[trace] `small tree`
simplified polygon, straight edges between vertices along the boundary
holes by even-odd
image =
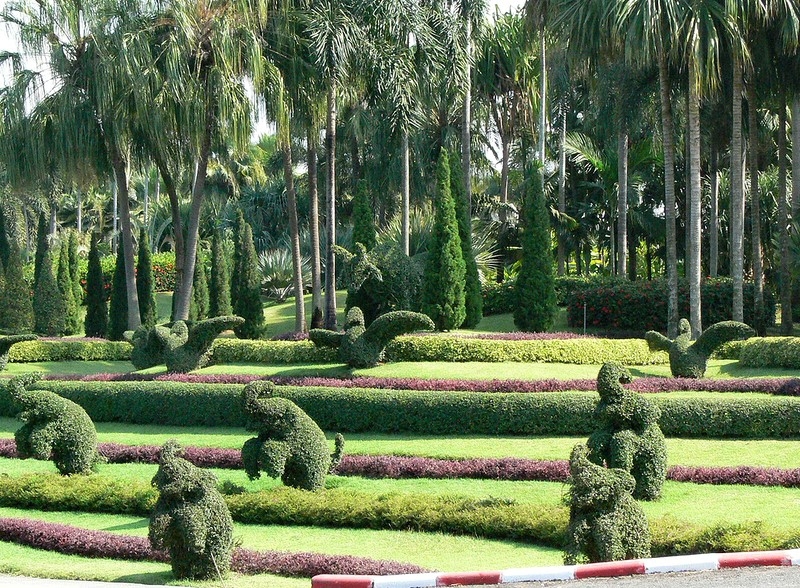
[[[57,282],[53,273],[51,253],[47,250],[42,260],[39,275],[39,279],[35,286],[33,302],[34,314],[34,329],[36,333],[51,336],[59,336],[63,334],[65,329],[65,319],[67,310],[65,302],[59,290]]]
[[[81,285],[79,271],[79,256],[78,251],[79,239],[77,230],[70,230],[68,238],[68,254],[70,274],[73,286],[73,294],[77,308],[83,303],[83,289]]]
[[[148,328],[155,326],[157,319],[157,311],[155,293],[154,279],[151,255],[145,230],[141,228],[139,236],[138,256],[136,270],[136,281],[140,313],[143,327]]]
[[[77,333],[79,326],[79,309],[78,304],[75,299],[72,278],[69,265],[69,248],[68,239],[65,238],[61,240],[57,273],[57,281],[58,289],[63,300],[65,309],[64,324],[64,334],[69,335]]]
[[[232,271],[230,282],[230,298],[231,308],[235,310],[238,306],[239,302],[239,293],[241,280],[243,241],[246,223],[242,212],[243,211],[239,210],[236,223],[233,230],[233,255],[231,267]]]
[[[465,268],[454,204],[450,188],[450,179],[449,158],[446,150],[442,149],[438,160],[436,192],[434,201],[435,209],[434,229],[430,244],[424,278],[421,310],[433,320],[438,330],[443,331],[458,328],[464,321],[466,315],[464,290],[465,280]]]
[[[230,286],[228,270],[228,266],[225,255],[219,232],[215,231],[212,240],[212,249],[211,270],[209,294],[209,317],[230,315],[232,311],[230,295]]]
[[[31,331],[34,320],[30,289],[23,276],[23,265],[20,251],[16,243],[12,241],[9,256],[9,261],[5,271],[5,287],[3,291],[2,304],[0,304],[0,326],[9,331],[16,333],[22,333]]]
[[[195,271],[193,278],[193,287],[192,298],[190,306],[190,320],[198,321],[209,317],[209,292],[207,274],[205,270],[205,257],[199,248],[196,255]]]
[[[48,223],[44,212],[41,212],[38,219],[37,230],[37,237],[34,261],[34,275],[33,282],[35,286],[38,282],[39,276],[45,254],[49,248],[48,233]]]
[[[461,326],[465,328],[475,328],[483,317],[483,300],[480,279],[472,245],[471,220],[471,212],[469,208],[469,199],[464,189],[461,157],[458,152],[451,152],[450,157],[451,179],[451,191],[455,205],[463,256],[465,263],[465,310],[466,314],[464,322]]]
[[[556,309],[556,299],[553,274],[552,249],[549,220],[542,187],[542,177],[538,169],[528,173],[526,184],[527,189],[523,199],[523,207],[522,216],[523,222],[521,239],[522,249],[522,262],[514,288],[516,301],[513,315],[516,327],[523,331],[544,332],[552,326]]]
[[[124,247],[118,247],[115,269],[112,280],[111,294],[110,298],[109,309],[108,338],[111,340],[122,340],[128,325],[128,307],[125,272],[125,261],[123,251]]]
[[[353,202],[353,212],[352,216],[353,226],[353,244],[362,243],[368,252],[376,246],[376,234],[374,214],[370,196],[366,181],[362,179],[358,181]]]
[[[245,323],[234,329],[239,338],[257,339],[264,331],[264,322],[263,307],[260,297],[260,287],[261,283],[257,258],[250,225],[245,222],[243,230],[240,236],[241,246],[239,253],[239,265],[237,269],[238,295],[234,309],[234,314],[245,319]]]
[[[96,236],[93,234],[89,253],[86,283],[86,301],[87,309],[84,324],[85,336],[90,337],[105,337],[108,329],[108,310],[105,297],[103,276]]]

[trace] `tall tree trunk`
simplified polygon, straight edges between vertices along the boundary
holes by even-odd
[[[697,338],[702,331],[701,292],[701,177],[700,148],[700,87],[699,76],[694,61],[690,56],[689,63],[689,100],[688,104],[689,150],[689,175],[690,191],[688,201],[688,210],[687,261],[689,289],[690,309],[689,321],[691,325],[693,338]]]
[[[620,277],[627,277],[627,218],[628,214],[627,197],[628,163],[628,136],[623,121],[618,116],[618,147],[617,151],[618,161],[618,187],[617,210],[617,259],[616,274]]]
[[[666,263],[668,291],[668,308],[667,331],[670,338],[674,338],[678,332],[679,313],[678,300],[677,252],[676,221],[675,172],[675,154],[674,127],[670,97],[670,83],[668,66],[661,36],[663,32],[659,36],[658,58],[659,66],[659,80],[664,158],[665,204],[666,240]]]
[[[402,245],[403,251],[406,256],[410,256],[410,173],[409,150],[409,137],[408,130],[404,129],[402,135],[402,224],[401,232],[402,234]]]
[[[545,30],[544,22],[541,24],[539,34],[539,44],[541,65],[540,78],[540,103],[539,136],[539,160],[543,166],[545,161],[547,114],[547,74],[546,53]]]
[[[731,162],[730,174],[731,190],[730,258],[730,268],[733,286],[732,316],[735,321],[743,322],[743,282],[744,248],[743,244],[744,234],[744,214],[745,202],[743,185],[742,108],[743,78],[741,58],[737,51],[733,51],[733,60],[732,133],[730,152]]]
[[[77,204],[76,211],[76,220],[77,230],[79,234],[83,232],[83,214],[82,210],[83,204],[82,192],[79,188],[76,191]]]
[[[326,145],[327,165],[326,196],[327,234],[325,280],[325,307],[324,318],[325,328],[335,330],[337,321],[336,312],[336,297],[335,254],[334,250],[336,235],[335,225],[336,221],[336,188],[335,183],[336,139],[337,106],[336,85],[332,80],[328,88],[327,103]]]
[[[719,199],[719,182],[718,153],[716,145],[712,141],[710,157],[710,206],[709,229],[709,276],[715,279],[718,275],[719,247],[719,213],[718,209]]]
[[[116,255],[119,238],[118,232],[119,210],[119,189],[116,177],[116,171],[115,173],[115,179],[112,183],[112,199],[113,201],[112,206],[113,210],[112,229],[112,254]]]
[[[293,278],[295,303],[295,332],[306,332],[306,327],[302,267],[296,193],[294,183],[293,164],[290,140],[287,136],[286,144],[283,148],[284,161],[283,166],[284,178],[286,189],[290,234],[292,249]]]
[[[560,112],[559,159],[558,196],[558,210],[561,215],[564,215],[566,211],[566,157],[565,144],[567,127],[566,114],[566,100],[562,98]],[[559,231],[557,242],[557,274],[562,277],[565,274],[566,256],[563,231]]]
[[[312,123],[307,130],[307,160],[310,206],[310,217],[309,221],[310,229],[311,254],[312,290],[312,310],[318,309],[321,313],[323,308],[319,229],[319,205],[318,182],[317,149],[318,138]]]
[[[465,77],[464,102],[462,118],[461,141],[461,154],[463,173],[463,180],[465,192],[467,200],[468,222],[468,228],[471,233],[472,203],[471,180],[471,97],[471,84],[472,78],[471,74],[472,60],[472,23],[468,16],[466,18],[466,46],[467,56],[465,67]]]
[[[793,220],[797,219],[797,213],[800,208],[800,95],[795,95],[792,100],[791,111],[792,160],[792,188],[791,211]],[[793,180],[797,177],[797,181]]]
[[[134,330],[141,326],[138,297],[135,274],[134,248],[129,203],[129,192],[126,162],[118,149],[112,148],[111,154],[120,215],[121,227],[121,237],[125,262],[125,269],[126,291],[128,307],[128,330]]]
[[[752,261],[754,280],[754,327],[761,336],[765,335],[764,310],[764,301],[763,296],[764,286],[760,217],[760,197],[758,181],[759,168],[758,157],[758,137],[759,133],[757,111],[757,101],[755,83],[752,79],[746,86],[748,106],[749,158],[750,176]]]
[[[793,328],[792,305],[792,283],[789,244],[789,214],[787,198],[787,147],[786,142],[787,120],[786,114],[787,104],[786,89],[781,85],[779,107],[778,150],[779,169],[778,192],[779,201],[778,206],[778,220],[780,247],[781,321],[780,332],[784,335],[791,335]]]

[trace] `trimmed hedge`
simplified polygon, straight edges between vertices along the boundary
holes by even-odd
[[[9,362],[47,362],[76,360],[81,361],[121,361],[130,360],[132,347],[130,343],[123,341],[111,341],[100,339],[65,339],[55,340],[40,339],[33,341],[27,341],[18,343],[9,350]]]
[[[593,415],[598,399],[597,393],[587,392],[554,392],[549,394],[456,392],[423,392],[368,389],[282,386],[276,393],[295,403],[325,430],[346,432],[416,433],[506,435],[539,435],[566,436],[591,434],[596,424]],[[240,403],[241,385],[210,385],[152,381],[141,382],[41,381],[35,387],[50,390],[81,404],[95,422],[120,422],[182,426],[244,426],[246,421]],[[782,438],[800,436],[800,398],[787,396],[683,398],[666,395],[652,398],[662,412],[659,423],[665,436],[697,438]],[[13,416],[9,393],[4,389],[0,393],[0,416]]]
[[[329,348],[318,348],[309,341],[282,341],[248,340],[228,338],[215,339],[212,349],[212,362],[217,363],[236,363],[240,362],[284,364],[295,363],[338,363],[338,350]]]
[[[746,367],[800,369],[800,337],[770,337],[768,338],[753,338],[740,342],[739,360],[741,365]]]

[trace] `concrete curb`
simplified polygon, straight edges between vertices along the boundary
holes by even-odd
[[[757,566],[800,566],[800,549],[793,550],[691,555],[595,563],[582,565],[511,569],[501,571],[415,574],[387,576],[345,575],[319,575],[312,578],[312,588],[432,588],[444,586],[459,586],[564,580],[649,574],[671,572],[681,572]]]

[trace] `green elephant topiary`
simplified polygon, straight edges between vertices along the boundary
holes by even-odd
[[[309,336],[314,345],[338,348],[341,361],[354,368],[372,367],[378,364],[385,347],[392,339],[400,335],[420,330],[436,330],[433,321],[425,314],[409,311],[392,311],[378,317],[366,328],[363,314],[360,308],[354,306],[347,313],[344,333],[321,329],[311,329]]]
[[[656,331],[649,331],[644,335],[649,347],[653,351],[659,350],[667,351],[669,355],[671,372],[674,377],[702,378],[706,370],[708,359],[715,350],[728,341],[743,340],[755,335],[756,331],[745,323],[734,321],[722,321],[709,326],[693,343],[691,337],[691,327],[688,319],[680,319],[679,324],[679,335],[673,340],[669,339]]]
[[[227,506],[221,494],[216,488],[216,478],[212,473],[195,466],[181,457],[181,447],[172,439],[161,448],[158,470],[151,483],[159,489],[159,496],[150,518],[148,539],[155,550],[166,550],[169,554],[174,576],[179,579],[205,580],[223,576],[229,571],[233,547],[233,522]]]
[[[15,344],[21,342],[34,340],[38,339],[38,336],[31,334],[20,334],[16,335],[4,336],[0,337],[0,372],[6,369],[9,358],[9,352],[11,347]]]
[[[151,328],[141,327],[135,331],[126,333],[126,337],[133,345],[131,361],[138,370],[144,369],[165,363],[169,372],[185,373],[205,366],[208,362],[210,349],[215,338],[221,333],[244,323],[244,319],[237,316],[220,316],[193,323],[182,321],[176,321],[169,327],[157,325]]]
[[[30,390],[26,388],[41,378],[41,374],[28,374],[11,379],[9,385],[11,398],[21,409],[18,418],[26,423],[15,432],[16,450],[22,458],[33,458],[43,460],[52,460],[60,473],[64,475],[91,473],[96,465],[104,461],[97,451],[97,436],[95,426],[83,408],[77,404],[52,392],[41,390]]]
[[[341,434],[336,434],[336,448],[333,455],[329,455],[327,441],[323,432],[311,418],[295,404],[289,400],[275,395],[276,385],[266,381],[256,381],[247,385],[242,394],[247,430],[257,432],[259,436],[247,440],[242,449],[242,459],[246,473],[252,479],[259,478],[261,471],[274,478],[280,477],[285,485],[308,490],[316,490],[324,487],[326,475],[336,467],[343,453],[344,439]]]
[[[661,409],[643,396],[625,389],[621,384],[632,380],[629,370],[618,364],[610,362],[603,365],[598,373],[597,388],[601,398],[593,414],[598,427],[588,440],[589,459],[597,465],[623,469],[632,474],[636,482],[633,497],[644,500],[655,500],[660,497],[667,470],[667,454],[664,436],[658,424]]]
[[[570,509],[570,520],[567,534],[564,561],[569,566],[583,561],[596,562],[650,557],[650,535],[647,519],[641,507],[631,495],[636,482],[627,471],[617,468],[605,468],[589,461],[587,447],[580,443],[573,448],[570,458],[570,489],[566,501]]]

